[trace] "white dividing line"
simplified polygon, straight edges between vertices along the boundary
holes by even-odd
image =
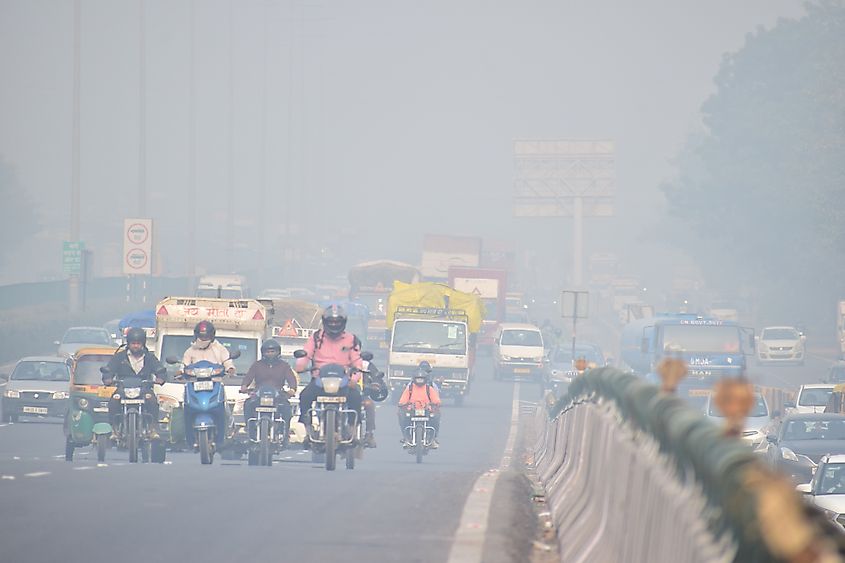
[[[50,472],[45,472],[41,471],[43,472],[35,472],[24,474],[24,477],[32,478],[37,477],[45,476],[50,474]]]
[[[498,469],[492,469],[479,476],[468,495],[454,539],[449,554],[448,563],[476,563],[481,562],[489,517],[490,507],[496,483],[501,472],[510,465],[517,433],[519,413],[519,382],[514,382],[510,428],[502,459]]]
[[[80,471],[89,470],[94,468],[91,466],[77,466],[72,468],[74,469],[72,470]]]
[[[11,475],[0,475],[0,480],[15,480],[15,476]]]

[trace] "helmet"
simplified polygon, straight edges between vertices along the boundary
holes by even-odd
[[[194,335],[196,339],[207,340],[214,340],[216,332],[215,328],[211,322],[205,320],[198,322],[194,329]]]
[[[332,337],[337,337],[341,335],[346,328],[347,316],[343,308],[338,305],[334,304],[325,309],[322,316],[322,323],[325,333]]]
[[[261,346],[261,354],[264,359],[276,359],[280,357],[281,353],[281,346],[275,339],[270,339],[263,342]]]
[[[135,327],[131,327],[127,332],[125,338],[127,344],[134,342],[141,342],[142,344],[146,344],[146,333],[143,328]]]
[[[413,383],[418,386],[421,386],[429,383],[429,375],[424,371],[420,369],[413,377]]]

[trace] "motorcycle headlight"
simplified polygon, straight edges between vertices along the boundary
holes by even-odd
[[[4,392],[4,396],[8,398],[19,398],[20,396],[20,392],[16,390],[9,389]]]
[[[89,403],[88,399],[82,397],[78,399],[77,403],[79,408],[83,410],[87,409],[89,405]]]
[[[52,398],[55,400],[61,400],[68,399],[69,397],[69,393],[64,391],[58,391],[53,393]]]
[[[415,416],[425,416],[426,414],[426,410],[424,409],[417,408],[414,412]]]
[[[141,389],[139,388],[125,388],[124,390],[124,394],[127,399],[135,399],[139,397],[140,395]]]
[[[330,394],[334,394],[338,393],[340,388],[341,382],[341,378],[337,377],[325,377],[327,378],[322,378],[323,388],[326,393]]]
[[[260,406],[274,406],[274,397],[270,396],[264,396],[260,397]]]

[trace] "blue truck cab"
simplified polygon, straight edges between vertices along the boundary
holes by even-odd
[[[697,405],[704,402],[717,379],[726,376],[739,376],[745,373],[747,355],[754,352],[754,330],[739,326],[736,322],[687,313],[664,314],[652,318],[636,320],[625,326],[622,332],[620,350],[621,359],[635,373],[655,383],[659,381],[655,371],[657,365],[665,357],[681,358],[688,365],[688,374],[678,390],[680,396]]]

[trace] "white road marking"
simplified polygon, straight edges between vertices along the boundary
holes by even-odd
[[[24,474],[24,477],[29,477],[31,478],[36,477],[45,476],[50,474],[50,472],[46,472],[42,471],[43,472],[35,472]]]
[[[3,427],[8,426],[8,423],[2,423],[1,425],[0,423],[0,427]]]
[[[0,475],[0,480],[15,480],[15,476],[11,475],[2,475],[1,477]]]
[[[108,467],[108,464],[106,463],[99,463],[98,462],[97,467],[100,468]]]
[[[13,456],[12,460],[13,459],[14,460],[18,460],[22,459],[18,456]]]
[[[514,382],[510,429],[499,468],[490,470],[479,476],[467,498],[461,517],[460,523],[455,535],[449,555],[448,563],[472,563],[481,562],[491,503],[495,486],[501,471],[507,469],[511,462],[518,427],[519,411],[519,382]]]
[[[80,471],[93,469],[93,466],[77,466],[72,468],[75,470]]]

